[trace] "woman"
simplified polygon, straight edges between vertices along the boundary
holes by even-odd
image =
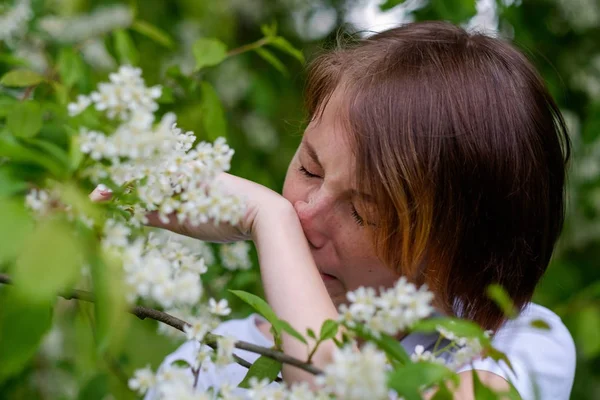
[[[485,384],[501,390],[507,388],[506,380],[512,378],[524,399],[533,396],[532,373],[544,399],[568,399],[574,375],[574,348],[571,337],[559,318],[544,308],[529,303],[535,287],[547,267],[563,221],[565,170],[569,147],[562,116],[535,70],[522,54],[503,41],[481,35],[469,35],[460,28],[441,22],[413,23],[372,36],[351,47],[324,54],[313,63],[308,78],[306,101],[310,122],[288,170],[282,196],[255,183],[229,175],[221,177],[232,192],[245,195],[249,206],[245,219],[236,227],[190,226],[173,223],[165,226],[155,219],[152,223],[202,240],[223,241],[251,239],[256,243],[266,298],[278,316],[302,332],[309,328],[317,330],[326,319],[337,319],[337,307],[346,301],[346,292],[360,286],[389,287],[402,275],[418,284],[426,283],[435,295],[438,312],[465,317],[497,332],[493,344],[508,353],[517,373],[517,377],[486,359],[473,363]],[[486,296],[486,287],[494,282],[502,285],[522,311],[518,319],[505,324],[503,312]],[[253,319],[225,323],[218,331],[240,336],[245,328],[262,333],[268,344],[268,326]],[[470,366],[461,371],[461,385],[456,391],[459,398],[473,398]],[[310,381],[313,377],[287,364],[282,368],[285,382]],[[312,359],[320,368],[330,362],[334,343],[325,343]],[[283,351],[298,358],[306,357],[304,344],[284,338]],[[541,317],[553,327],[550,331],[533,330],[527,322]],[[424,337],[408,335],[401,342],[410,352]],[[166,361],[187,357],[188,343]]]

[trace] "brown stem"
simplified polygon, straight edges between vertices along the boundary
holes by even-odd
[[[265,37],[261,39],[252,43],[246,44],[234,49],[230,50],[227,54],[228,57],[238,55],[245,52],[255,50],[253,49],[259,48],[271,42],[272,39],[269,37]]]
[[[24,101],[29,97],[31,93],[35,88],[38,85],[31,85],[33,86],[28,86],[23,93],[23,94],[20,100],[23,101]]]
[[[280,362],[294,366],[315,375],[323,374],[321,370],[308,363],[285,354],[276,350],[260,346],[244,341],[236,341],[234,346],[239,349],[248,351],[265,356]],[[190,324],[178,318],[164,312],[143,306],[135,306],[129,311],[142,320],[148,318],[164,323],[183,332],[185,326]],[[94,297],[92,293],[80,290],[72,290],[58,296],[68,299],[74,299],[91,302],[94,302]],[[213,349],[217,349],[217,339],[221,336],[209,333],[206,336],[203,342]],[[234,355],[236,362],[244,367],[249,368],[252,364]],[[5,274],[0,274],[0,283],[11,284],[11,280],[9,276]]]

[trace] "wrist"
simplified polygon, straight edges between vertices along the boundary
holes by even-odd
[[[291,203],[286,199],[281,197],[260,210],[254,218],[251,233],[252,240],[259,241],[262,236],[271,235],[280,229],[293,229],[296,227],[302,229],[297,215]]]

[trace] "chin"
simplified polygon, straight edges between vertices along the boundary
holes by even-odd
[[[329,295],[332,301],[337,308],[342,304],[347,303],[346,295],[347,291],[343,285],[338,279],[330,281],[325,281],[325,285]]]

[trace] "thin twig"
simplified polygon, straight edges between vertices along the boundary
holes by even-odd
[[[245,52],[254,50],[263,46],[271,42],[272,38],[268,37],[263,37],[263,38],[257,41],[247,44],[241,46],[237,48],[230,50],[227,54],[228,57],[238,55]]]
[[[321,370],[306,362],[295,358],[273,349],[257,345],[243,341],[236,341],[234,346],[240,350],[244,350],[268,357],[277,361],[294,366],[315,375],[323,374]],[[178,318],[164,312],[143,306],[135,306],[129,311],[142,320],[148,318],[161,322],[183,332],[185,326],[190,324]],[[92,293],[80,290],[73,290],[64,294],[59,294],[60,297],[85,301],[94,302],[94,297]],[[214,349],[217,349],[217,339],[221,336],[208,333],[203,343]],[[234,355],[235,362],[249,369],[252,364]],[[0,283],[11,284],[11,280],[9,276],[5,274],[0,274]]]
[[[31,85],[33,86],[28,86],[23,93],[22,97],[21,97],[20,101],[24,101],[27,100],[30,95],[37,85]]]

